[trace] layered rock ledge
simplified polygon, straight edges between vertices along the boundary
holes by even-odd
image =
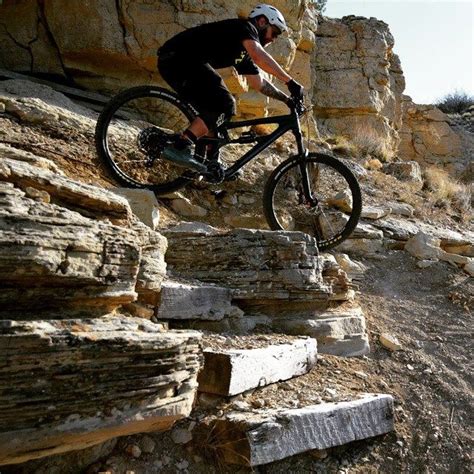
[[[116,316],[90,320],[44,321],[24,322],[3,320],[0,325],[0,464],[22,463],[27,460],[72,450],[82,449],[125,434],[169,429],[176,420],[189,415],[197,384],[196,379],[201,360],[200,333],[192,331],[160,332],[160,326],[140,319]]]

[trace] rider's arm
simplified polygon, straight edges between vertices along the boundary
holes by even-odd
[[[267,96],[283,102],[288,103],[289,97],[264,78],[259,74],[255,75],[245,75],[245,77],[251,88],[252,88],[262,93]]]
[[[285,72],[281,67],[263,48],[259,43],[253,40],[247,39],[242,42],[249,55],[256,65],[266,72],[276,77],[282,81],[286,84],[293,78]]]

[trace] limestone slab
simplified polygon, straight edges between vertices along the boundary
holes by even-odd
[[[228,288],[207,284],[192,284],[169,280],[165,280],[161,287],[160,301],[157,310],[157,317],[160,319],[168,319],[181,320],[186,319],[213,320],[217,321],[227,317],[239,316],[243,314],[241,310],[231,304],[232,296],[232,291]]]
[[[226,396],[236,395],[250,389],[267,385],[276,382],[289,379],[308,372],[316,363],[317,353],[316,339],[308,338],[294,341],[290,344],[273,345],[262,348],[242,350],[204,350],[205,361],[204,366],[199,375],[199,391]]]
[[[216,448],[226,463],[254,466],[270,463],[296,454],[315,449],[320,450],[387,433],[394,429],[393,410],[393,399],[390,395],[378,394],[367,394],[358,399],[346,402],[320,404],[297,409],[277,410],[260,410],[253,413],[230,413],[225,419],[217,421],[213,430],[216,440]]]

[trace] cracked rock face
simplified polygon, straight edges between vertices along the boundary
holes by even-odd
[[[463,152],[461,138],[450,125],[450,118],[437,108],[431,105],[415,105],[408,96],[404,96],[403,107],[403,126],[401,132],[400,152],[405,159],[430,164],[442,164],[452,172],[459,175],[469,164],[472,157]]]
[[[19,6],[17,2],[2,2],[0,9],[0,67],[21,72],[49,73],[70,78],[80,85],[94,89],[111,90],[123,89],[125,85],[131,86],[146,83],[161,83],[157,67],[156,51],[168,39],[182,30],[202,23],[237,17],[245,18],[256,3],[252,0],[216,2],[212,0],[188,1],[167,0],[161,1],[137,0],[81,2],[71,2],[67,0],[52,0],[45,2],[38,0],[23,0]],[[297,70],[291,72],[303,83],[310,83],[310,70],[299,68],[300,56],[306,57],[305,65],[310,63],[309,56],[316,27],[316,20],[304,0],[276,0],[272,3],[283,13],[291,30],[289,37],[281,37],[268,50],[283,67],[291,69],[294,62]],[[249,116],[262,113],[269,104],[259,96],[259,101],[255,104],[255,94],[249,93],[247,85],[238,83],[228,74],[230,90],[236,94],[242,93],[241,104],[243,113]]]
[[[405,82],[398,57],[393,53],[394,39],[387,24],[374,18],[366,18],[350,16],[337,20],[323,17],[319,23],[316,35],[316,45],[314,57],[314,67],[315,77],[313,94],[316,105],[315,116],[324,129],[332,134],[339,134],[354,138],[363,131],[376,139],[385,141],[391,150],[395,150],[398,144],[398,130],[401,125],[401,95],[405,86]]]

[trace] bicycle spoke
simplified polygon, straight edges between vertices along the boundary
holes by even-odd
[[[166,160],[160,159],[161,154],[165,147],[170,145],[180,133],[188,127],[194,116],[193,112],[189,110],[176,99],[170,96],[169,91],[151,87],[137,87],[118,95],[106,107],[99,118],[96,129],[96,142],[99,155],[103,157],[119,180],[132,187],[147,187],[157,192],[168,192],[172,189],[177,189],[187,183],[188,179],[181,178],[184,169]]]
[[[329,248],[348,235],[357,222],[361,204],[360,191],[357,182],[351,172],[341,163],[331,157],[327,157],[323,160],[309,157],[306,161],[306,167],[302,169],[301,164],[297,159],[289,160],[280,165],[284,172],[277,168],[269,179],[265,191],[265,212],[271,228],[301,231],[314,236],[318,241],[320,248]],[[305,196],[303,192],[305,180],[309,189],[310,196]],[[353,208],[352,202],[356,202],[356,209]]]

